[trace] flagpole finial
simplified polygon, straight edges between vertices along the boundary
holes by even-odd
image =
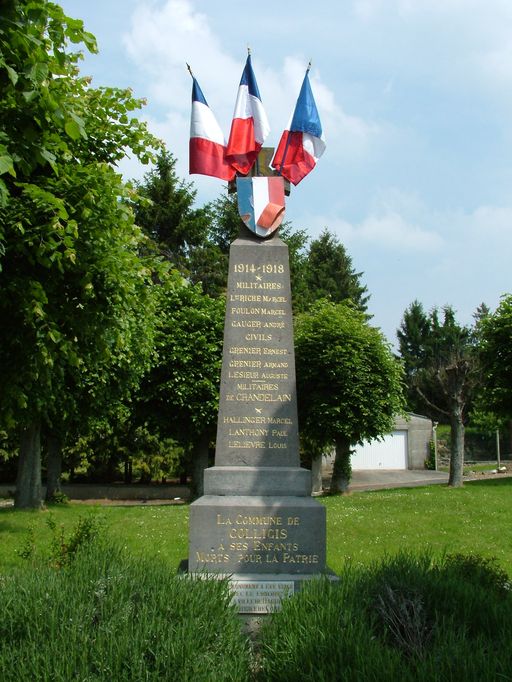
[[[192,78],[194,78],[194,76],[191,68],[189,64],[186,61],[186,65],[189,72]]]
[[[247,49],[248,56],[251,56],[251,49],[249,45],[248,44]]]
[[[312,64],[312,60],[310,58],[307,68],[307,72],[309,72],[311,68]]]

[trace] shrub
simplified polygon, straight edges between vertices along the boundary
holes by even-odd
[[[19,554],[23,559],[31,560],[37,564],[45,563],[54,568],[60,568],[70,564],[80,550],[93,544],[99,537],[103,529],[103,518],[93,515],[80,516],[75,526],[66,538],[63,524],[58,526],[51,512],[46,520],[46,524],[50,530],[52,535],[48,554],[44,553],[40,556],[36,556],[36,547],[34,525],[29,525],[25,540]]]
[[[512,636],[512,600],[508,576],[491,560],[474,556],[448,555],[435,562],[428,553],[418,556],[403,553],[368,568],[348,566],[336,584],[324,580],[307,583],[296,597],[283,603],[283,607],[262,630],[260,679],[271,682],[300,679],[318,682],[354,681],[394,682],[398,679],[417,682],[453,681],[484,682],[512,679],[512,655],[509,644]]]
[[[56,490],[48,501],[49,504],[58,505],[67,505],[69,502],[69,497],[64,493],[62,491]]]
[[[424,463],[426,470],[436,470],[436,459],[435,444],[433,440],[429,440],[429,453]]]
[[[122,549],[103,538],[82,547],[75,560],[58,570],[42,563],[36,570],[23,571],[12,577],[0,577],[0,679],[4,682],[17,682],[86,680],[92,682],[152,681],[241,682],[249,678],[249,656],[247,640],[242,635],[238,616],[231,605],[228,584],[222,581],[194,580],[173,575],[162,562],[129,558]]]

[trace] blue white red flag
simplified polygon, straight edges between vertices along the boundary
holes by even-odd
[[[309,66],[304,79],[292,118],[287,130],[284,131],[271,164],[277,171],[296,186],[315,166],[317,161],[323,153],[326,147],[318,112],[309,81]]]
[[[239,86],[226,153],[228,159],[234,168],[242,174],[247,174],[254,164],[264,141],[270,131],[269,123],[264,109],[251,63],[251,57],[249,53]]]
[[[284,179],[278,176],[262,177],[239,177],[236,180],[237,187],[238,207],[239,214],[243,221],[250,231],[261,237],[268,237],[274,233],[281,223],[284,217],[285,207]]]
[[[229,181],[235,176],[235,170],[226,159],[226,146],[225,139],[220,127],[203,94],[197,80],[193,76],[191,122],[190,131],[189,154],[189,174],[201,174],[215,177]]]

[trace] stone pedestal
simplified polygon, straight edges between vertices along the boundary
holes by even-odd
[[[236,600],[242,613],[263,613],[277,607],[282,596],[298,589],[301,581],[325,572],[325,508],[311,497],[311,473],[300,467],[292,316],[288,249],[278,236],[262,241],[248,232],[231,244],[215,466],[205,471],[204,486],[205,495],[191,505],[188,568],[190,572],[231,576]]]

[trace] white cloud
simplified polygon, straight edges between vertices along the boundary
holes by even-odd
[[[414,252],[433,252],[439,250],[443,243],[443,239],[436,232],[427,230],[419,225],[408,221],[396,211],[388,210],[381,213],[368,215],[365,219],[358,223],[353,223],[340,219],[324,217],[315,219],[316,231],[326,226],[340,238],[342,242],[349,246],[362,245],[370,245],[373,251]]]
[[[486,205],[478,208],[466,217],[467,226],[474,236],[494,244],[499,240],[500,250],[504,249],[508,252],[508,256],[512,247],[512,206],[494,206]]]
[[[194,4],[188,0],[168,0],[162,4],[140,4],[133,15],[130,30],[124,37],[125,46],[135,65],[146,74],[148,94],[151,101],[165,110],[163,127],[172,137],[163,136],[173,151],[183,146],[180,140],[185,139],[188,146],[188,114],[190,106],[190,78],[185,67],[185,61],[190,63],[208,102],[227,138],[245,55],[233,57],[222,44],[220,38],[213,31],[208,17],[194,9]],[[293,111],[308,61],[307,56],[295,54],[282,57],[281,65],[268,66],[258,55],[253,57],[253,63],[263,102],[271,124],[271,133],[266,143],[275,147]],[[320,74],[314,67],[309,75],[332,158],[358,156],[366,153],[370,140],[380,132],[378,126],[346,112],[336,100],[334,93],[323,81]]]
[[[497,242],[500,246],[499,255],[495,255],[493,259],[508,258],[512,247],[512,206],[479,206],[472,212],[432,210],[427,207],[416,197],[391,189],[378,192],[367,216],[358,222],[323,216],[314,219],[315,231],[320,231],[325,225],[349,245],[370,245],[373,251],[391,250],[397,252],[441,253],[443,249],[447,249],[440,262],[449,270],[454,268],[453,254],[458,253],[457,259],[463,259],[467,264],[476,262],[489,263],[485,255],[495,253]]]
[[[413,193],[407,193],[394,187],[378,189],[369,203],[367,215],[358,221],[345,219],[334,216],[313,218],[316,231],[320,231],[324,226],[333,231],[349,246],[364,246],[376,252],[389,251],[401,253],[416,252],[416,253],[435,252],[443,246],[444,239],[439,234],[438,227],[432,215],[419,196]]]

